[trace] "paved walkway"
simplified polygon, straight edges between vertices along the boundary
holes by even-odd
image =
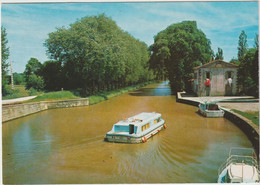
[[[201,103],[205,102],[210,101],[218,102],[219,105],[226,108],[231,109],[236,109],[242,111],[259,111],[259,99],[257,99],[252,96],[226,96],[208,97],[210,96],[204,97],[194,97],[181,93],[180,92],[182,100],[183,99],[195,101]]]
[[[3,100],[2,101],[3,106],[4,104],[8,104],[21,102],[32,99],[38,96],[29,96],[27,97],[13,99]]]

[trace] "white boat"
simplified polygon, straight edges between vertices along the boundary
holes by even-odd
[[[218,171],[218,183],[255,183],[259,182],[259,172],[257,160],[255,153],[253,149],[241,148],[231,148],[229,155],[229,157],[220,167]]]
[[[113,125],[112,130],[106,133],[105,140],[110,142],[129,143],[143,143],[147,141],[148,139],[167,127],[166,126],[165,121],[161,118],[161,114],[159,113],[150,113],[144,112],[127,119],[122,120]]]
[[[205,117],[223,117],[224,115],[224,110],[220,109],[220,107],[214,102],[206,102],[204,103],[200,103],[199,106],[199,112]]]

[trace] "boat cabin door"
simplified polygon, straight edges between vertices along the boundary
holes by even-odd
[[[129,124],[129,134],[133,134],[134,132],[134,125],[133,124]]]

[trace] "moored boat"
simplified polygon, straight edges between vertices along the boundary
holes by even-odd
[[[120,121],[113,125],[112,130],[106,133],[105,140],[110,142],[129,143],[143,143],[147,141],[148,139],[167,127],[166,126],[165,121],[161,118],[161,114],[159,113],[150,113],[144,112],[129,118]]]
[[[255,183],[259,182],[259,172],[257,160],[255,153],[253,149],[241,148],[231,148],[228,159],[221,165],[218,171],[218,183]]]
[[[199,112],[205,117],[223,117],[224,115],[224,111],[219,107],[217,103],[213,102],[206,102],[204,103],[200,103],[199,106]]]

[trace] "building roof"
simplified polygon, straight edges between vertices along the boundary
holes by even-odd
[[[195,70],[201,68],[238,68],[238,65],[230,63],[220,60],[214,60],[216,61],[212,61],[200,66],[198,66],[194,68],[193,69]]]

